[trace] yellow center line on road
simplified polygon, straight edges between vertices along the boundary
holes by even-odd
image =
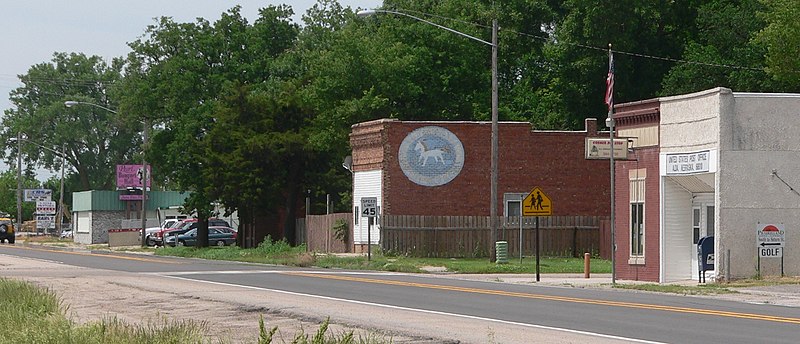
[[[658,310],[671,312],[718,316],[726,317],[796,324],[800,324],[800,318],[774,316],[758,314],[734,312],[662,305],[601,300],[556,296],[538,294],[492,290],[411,282],[396,281],[336,275],[314,274],[299,272],[285,272],[289,275],[368,283],[423,288],[481,294],[505,296],[534,299],[577,303],[641,309]]]
[[[107,254],[100,254],[88,252],[81,252],[38,248],[26,246],[15,246],[12,248],[18,249],[22,249],[35,251],[48,252],[56,252],[65,254],[85,256],[102,257],[112,258],[117,259],[137,261],[158,263],[167,264],[185,264],[184,262],[172,261],[155,259],[151,258],[141,257],[135,257],[123,256]]]

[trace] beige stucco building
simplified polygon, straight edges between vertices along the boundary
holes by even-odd
[[[706,91],[627,104],[617,105],[618,137],[629,137],[632,144],[629,160],[621,162],[616,177],[617,246],[616,263],[619,278],[667,282],[698,278],[697,239],[706,236],[714,236],[714,270],[705,276],[720,279],[734,279],[765,275],[800,275],[800,161],[800,94],[738,93],[725,88],[717,88]]]

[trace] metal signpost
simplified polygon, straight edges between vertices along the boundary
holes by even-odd
[[[371,259],[371,230],[372,224],[374,220],[377,216],[377,197],[361,197],[361,216],[368,218],[368,229],[367,233],[368,249],[368,261],[372,260]]]
[[[767,224],[757,223],[757,240],[756,245],[758,253],[758,270],[760,275],[761,267],[761,258],[781,258],[781,276],[784,276],[784,266],[783,253],[785,246],[785,229],[784,224]]]
[[[523,201],[523,216],[535,216],[535,244],[536,266],[536,282],[540,281],[540,245],[539,222],[539,216],[552,216],[552,203],[550,198],[538,187],[534,187],[533,189]]]

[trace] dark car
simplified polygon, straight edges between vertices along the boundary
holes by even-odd
[[[198,225],[198,219],[194,218],[189,219],[185,219],[172,227],[163,229],[155,233],[153,239],[154,245],[162,245],[165,237],[184,234],[193,229],[196,229]],[[208,220],[209,223],[209,227],[221,226],[222,227],[230,227],[227,221],[220,219],[212,218]]]
[[[209,227],[209,245],[222,246],[231,245],[235,244],[236,240],[237,232],[229,227],[222,227],[217,226],[213,227]],[[178,246],[195,246],[197,239],[197,229],[195,228],[177,236],[173,235],[168,236],[165,240],[166,245],[172,246],[176,246],[176,237]]]

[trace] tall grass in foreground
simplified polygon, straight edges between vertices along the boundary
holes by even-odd
[[[27,282],[0,278],[0,344],[23,344],[27,343],[46,344],[82,344],[86,343],[123,344],[179,344],[202,343],[229,343],[225,338],[207,338],[211,326],[205,322],[165,320],[161,323],[148,323],[143,325],[129,324],[115,318],[110,318],[82,325],[74,323],[66,316],[68,309],[54,292],[36,286]],[[391,343],[391,340],[373,336],[355,338],[352,332],[337,335],[328,333],[328,321],[326,320],[311,338],[302,331],[293,336],[291,344],[376,344]],[[259,344],[271,344],[278,330],[277,326],[267,331],[262,317],[260,321],[260,333],[252,335]]]

